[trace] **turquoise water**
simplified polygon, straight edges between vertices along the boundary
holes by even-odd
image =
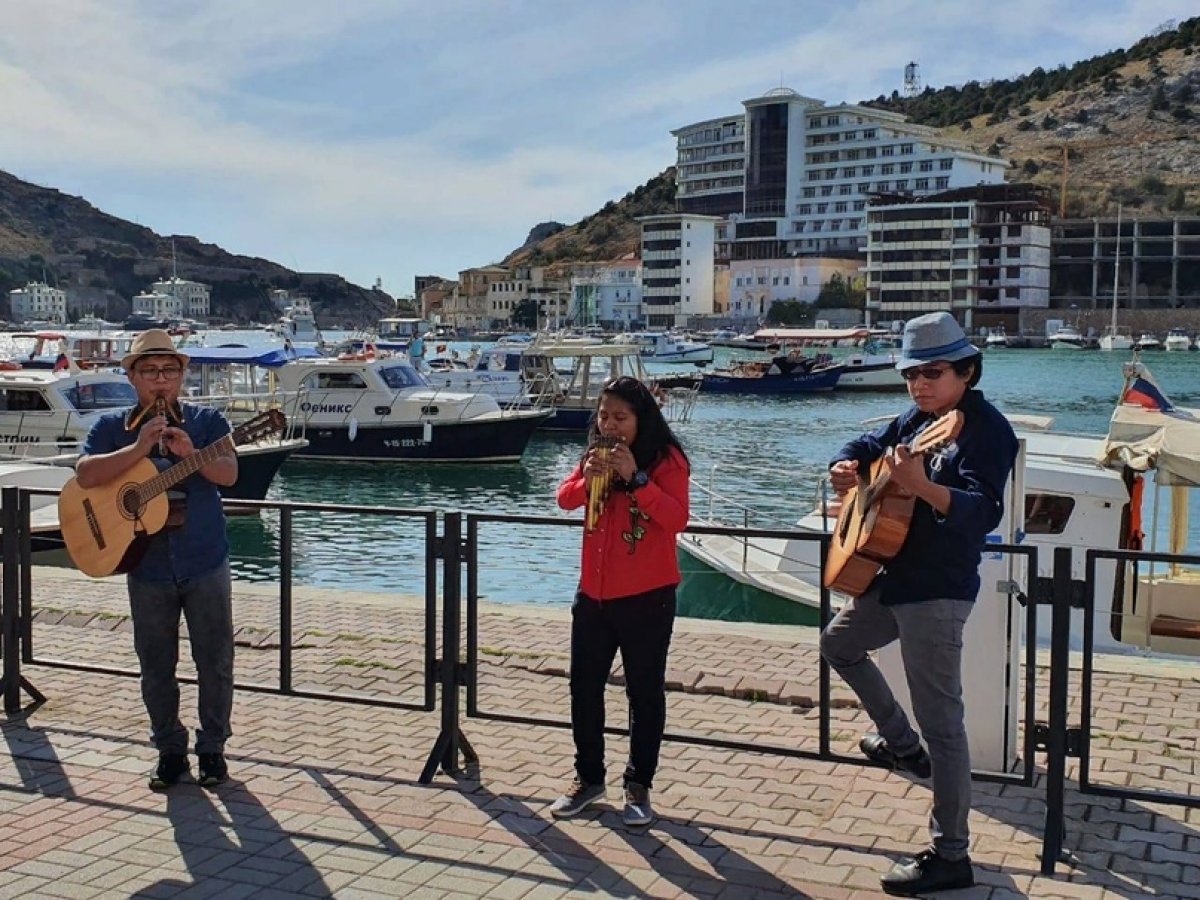
[[[675,427],[691,459],[695,478],[721,496],[714,502],[698,490],[692,494],[693,514],[763,527],[788,526],[812,507],[828,458],[847,440],[864,430],[863,420],[896,414],[906,404],[905,394],[833,394],[793,398],[739,398],[701,395],[690,421]],[[582,453],[583,439],[537,434],[520,464],[467,466],[356,464],[293,460],[285,465],[271,491],[272,499],[403,507],[430,507],[445,511],[559,515],[554,490]],[[1121,356],[1096,352],[1013,350],[987,354],[982,389],[1006,412],[1053,416],[1056,431],[1103,434],[1122,383]],[[296,521],[295,581],[301,584],[419,593],[423,580],[420,522],[372,517],[303,514]],[[575,583],[580,535],[577,529],[485,523],[480,530],[481,595],[500,601],[569,603]],[[272,516],[237,519],[231,523],[236,565],[244,578],[275,579],[279,529]],[[1200,408],[1200,354],[1158,353],[1146,360],[1157,379],[1175,403]],[[1200,546],[1200,499],[1193,501],[1191,548]],[[718,365],[736,352],[718,351]],[[661,366],[660,371],[680,371],[678,366]]]

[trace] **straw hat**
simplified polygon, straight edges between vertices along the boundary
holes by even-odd
[[[952,315],[946,312],[936,312],[909,320],[905,327],[900,358],[896,365],[897,369],[902,370],[936,361],[952,362],[979,355],[980,351],[969,342],[966,335]]]
[[[139,333],[132,343],[131,350],[121,361],[121,367],[129,371],[140,357],[151,355],[170,355],[178,358],[183,366],[187,366],[190,358],[178,350],[167,332],[161,329],[149,329]]]

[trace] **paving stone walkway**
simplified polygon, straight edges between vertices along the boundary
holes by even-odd
[[[211,791],[186,783],[162,795],[147,791],[144,777],[154,762],[135,678],[75,671],[44,664],[55,659],[135,670],[122,581],[90,581],[61,570],[34,570],[34,664],[23,670],[49,701],[28,715],[5,720],[0,758],[0,897],[738,897],[870,897],[893,859],[922,845],[930,800],[925,786],[876,768],[667,743],[654,799],[662,817],[648,830],[633,833],[620,825],[617,781],[626,741],[611,739],[609,804],[576,822],[556,822],[546,810],[570,774],[571,744],[567,730],[464,717],[462,727],[481,757],[480,767],[455,780],[441,773],[429,787],[416,782],[438,732],[439,714],[240,690],[235,701],[230,783]],[[972,824],[978,887],[951,897],[1200,897],[1200,810],[1067,793],[1068,845],[1077,859],[1051,879],[1038,874],[1044,812],[1041,789],[978,782]],[[773,745],[816,749],[816,636],[809,630],[680,621],[672,644],[670,728]],[[297,590],[294,620],[294,686],[419,704],[424,699],[424,627],[420,602],[412,596]],[[1104,660],[1094,686],[1093,776],[1108,783],[1199,792],[1200,666]],[[567,710],[567,615],[552,609],[488,606],[481,608],[479,697],[482,710],[563,719]],[[263,686],[278,682],[278,606],[274,589],[236,585],[239,681]],[[848,692],[835,687],[833,749],[850,756],[866,721]],[[619,671],[610,690],[610,722],[625,720]],[[185,721],[194,721],[194,689],[184,686]]]

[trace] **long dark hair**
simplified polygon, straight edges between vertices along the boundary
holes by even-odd
[[[601,390],[588,430],[589,444],[599,436],[598,416],[600,403],[606,395],[615,397],[628,403],[637,419],[637,435],[630,449],[640,470],[648,471],[655,463],[666,457],[672,447],[678,450],[690,472],[690,463],[682,446],[663,416],[658,400],[647,386],[640,380],[631,376],[621,376],[606,383]]]

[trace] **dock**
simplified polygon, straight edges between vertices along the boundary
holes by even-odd
[[[930,797],[925,785],[878,768],[666,743],[653,797],[659,818],[648,830],[630,831],[620,824],[619,779],[627,742],[609,739],[609,803],[575,821],[555,821],[547,809],[573,773],[570,730],[463,717],[462,726],[481,762],[455,778],[439,773],[429,786],[417,780],[439,730],[438,713],[238,690],[229,745],[230,783],[210,790],[185,782],[162,794],[147,790],[146,778],[156,759],[136,679],[26,663],[21,672],[48,698],[44,705],[4,721],[0,779],[0,897],[472,897],[841,898],[873,895],[893,860],[924,846]],[[1075,858],[1052,877],[1039,874],[1044,812],[1042,788],[977,782],[971,823],[977,887],[949,898],[1200,896],[1200,810],[1067,793],[1067,846]],[[814,629],[678,620],[669,664],[668,728],[794,746],[814,745],[818,665]],[[1200,793],[1200,663],[1098,657],[1093,716],[1093,774],[1119,784]],[[421,601],[399,584],[392,595],[297,587],[294,596],[294,687],[422,702],[424,621]],[[569,611],[561,607],[484,604],[480,616],[479,704],[482,710],[567,719]],[[70,570],[34,568],[34,658],[136,669],[124,579],[88,580]],[[278,587],[235,582],[238,681],[268,686],[278,681]],[[870,725],[835,675],[833,742],[847,756]],[[609,689],[609,723],[625,723],[620,670]],[[195,725],[195,687],[183,685],[183,724]],[[185,641],[180,674],[191,673]]]

